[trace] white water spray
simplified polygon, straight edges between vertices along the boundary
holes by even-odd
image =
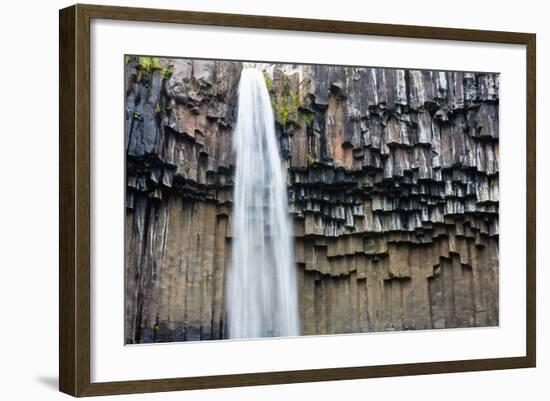
[[[233,239],[232,248],[232,259],[228,277],[227,299],[228,317],[228,332],[230,338],[245,338],[279,336],[295,336],[300,334],[299,324],[296,276],[290,221],[288,215],[286,182],[276,137],[273,112],[270,98],[262,71],[246,67],[242,72],[238,91],[238,112],[233,141],[236,158],[236,166],[232,222]]]

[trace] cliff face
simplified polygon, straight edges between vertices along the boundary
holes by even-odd
[[[301,65],[262,65],[272,98],[281,150],[287,167],[289,207],[293,220],[303,334],[319,334],[498,325],[498,74]],[[126,64],[126,127],[127,163],[126,246],[126,339],[127,343],[225,338],[224,279],[230,262],[233,153],[231,147],[238,81],[243,64],[238,62],[130,57]]]

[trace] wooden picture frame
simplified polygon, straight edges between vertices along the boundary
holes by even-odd
[[[536,363],[536,274],[535,269],[536,237],[536,156],[535,127],[536,113],[536,34],[336,21],[228,14],[87,5],[79,4],[60,10],[59,23],[60,32],[59,107],[60,132],[59,219],[60,226],[59,349],[59,391],[75,396],[87,396],[165,391],[337,380],[534,367]],[[90,379],[91,345],[90,322],[90,211],[90,21],[95,18],[103,19],[266,29],[353,34],[409,38],[518,44],[526,47],[527,154],[526,199],[527,208],[526,247],[526,356],[512,357],[357,367],[352,367],[226,375],[92,383]]]

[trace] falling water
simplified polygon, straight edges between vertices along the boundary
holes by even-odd
[[[238,92],[238,113],[233,142],[236,155],[236,166],[232,225],[233,235],[232,258],[228,279],[227,308],[229,338],[242,338],[299,335],[298,309],[296,275],[289,217],[288,218],[286,183],[275,132],[273,112],[270,98],[262,72],[252,68],[245,68],[242,72]]]

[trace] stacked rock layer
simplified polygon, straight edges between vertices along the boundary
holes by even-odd
[[[281,152],[287,169],[289,210],[293,220],[302,330],[303,335],[488,326],[498,325],[499,283],[498,260],[499,74],[311,65],[257,64],[263,70],[273,106]],[[182,341],[226,338],[225,279],[231,257],[231,220],[234,159],[231,138],[235,121],[239,76],[245,62],[128,57],[126,62],[125,127],[127,169],[125,259],[125,334],[127,343]]]

